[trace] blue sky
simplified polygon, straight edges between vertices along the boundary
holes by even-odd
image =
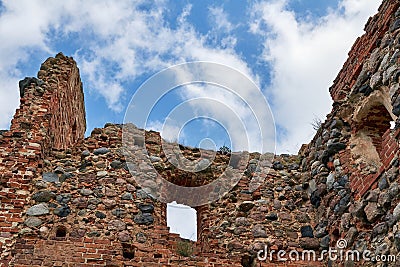
[[[123,123],[125,111],[134,93],[144,81],[164,68],[189,61],[211,61],[235,68],[253,80],[263,93],[272,109],[277,131],[277,153],[296,153],[301,144],[309,141],[313,134],[311,123],[316,117],[323,120],[332,107],[328,89],[345,60],[347,53],[356,37],[362,34],[364,25],[370,15],[376,12],[379,2],[358,0],[317,0],[211,1],[138,0],[134,1],[83,1],[9,0],[0,2],[0,110],[3,115],[0,119],[0,128],[8,128],[11,117],[19,104],[18,93],[18,81],[26,76],[35,76],[41,63],[47,58],[61,51],[66,55],[74,57],[80,68],[84,85],[88,126],[88,134],[95,127],[102,127],[106,122]],[[181,127],[180,131],[163,131],[164,138],[182,141],[185,145],[197,146],[204,137],[213,139],[216,147],[227,145],[235,146],[229,138],[231,134],[217,123],[199,119]],[[183,88],[165,96],[149,119],[149,125],[160,132],[170,110],[190,96]],[[230,99],[219,99],[223,102]]]

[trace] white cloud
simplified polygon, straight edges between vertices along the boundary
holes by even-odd
[[[166,7],[164,1],[157,1],[149,9],[143,8],[144,0],[133,3],[129,1],[119,1],[110,5],[110,1],[78,1],[60,2],[44,1],[29,1],[28,7],[22,9],[13,2],[5,2],[6,11],[2,19],[12,16],[19,24],[12,25],[4,22],[0,25],[5,32],[10,31],[18,32],[24,26],[23,17],[30,9],[43,15],[36,17],[30,27],[30,32],[22,32],[30,35],[26,43],[17,44],[21,36],[11,40],[9,45],[19,57],[9,58],[3,61],[8,66],[14,67],[20,61],[29,56],[20,52],[27,47],[37,46],[39,50],[50,51],[53,43],[54,36],[66,37],[71,34],[75,34],[81,42],[80,46],[74,55],[79,63],[85,83],[85,88],[89,88],[89,92],[95,93],[104,97],[109,108],[115,111],[122,111],[121,96],[127,91],[122,87],[121,82],[130,81],[147,72],[155,72],[172,64],[194,60],[210,61],[233,66],[257,82],[258,78],[247,64],[236,53],[231,44],[235,43],[233,36],[226,36],[221,46],[207,45],[207,41],[210,36],[199,34],[194,27],[187,20],[192,8],[190,4],[184,7],[177,21],[178,25],[175,29],[170,28],[163,17]],[[211,13],[215,17],[220,28],[229,30],[233,27],[229,22],[223,10],[219,8],[211,8]],[[238,102],[222,94],[214,94],[214,99],[231,104],[242,116],[246,116],[246,112]],[[178,127],[169,125],[162,132],[164,138],[171,140],[176,140]],[[220,114],[220,109],[211,106],[207,114],[211,116]],[[200,94],[186,94],[186,98],[204,95],[204,91]],[[161,130],[160,123],[154,122],[151,127]],[[235,130],[234,125],[230,125],[231,131]],[[258,140],[254,134],[250,139]],[[50,34],[50,30],[56,30]]]
[[[72,35],[77,36],[78,47],[74,56],[79,63],[85,83],[85,88],[104,97],[110,109],[121,112],[121,97],[124,92],[121,83],[132,80],[145,73],[154,72],[173,64],[190,60],[210,60],[236,66],[250,72],[245,63],[238,57],[233,49],[225,49],[209,47],[206,43],[208,37],[198,33],[191,24],[187,22],[187,17],[191,11],[192,5],[186,5],[177,21],[178,25],[176,29],[170,28],[164,17],[168,9],[165,0],[155,0],[150,3],[144,0],[132,2],[127,0],[114,2],[103,0],[99,1],[91,0],[85,1],[79,0],[65,1],[31,0],[22,1],[3,1],[4,10],[0,18],[0,35],[2,42],[0,46],[0,68],[2,75],[15,79],[21,75],[17,73],[9,74],[16,68],[17,64],[29,58],[29,54],[39,50],[49,54],[55,54],[53,50],[57,38],[63,39]],[[5,108],[12,111],[17,105],[17,91],[12,94],[14,100]],[[1,94],[5,97],[11,90],[6,91],[2,89]],[[5,117],[5,121],[0,121],[0,125],[4,126],[9,119]],[[224,46],[233,41],[227,39]],[[224,27],[230,25],[225,22]]]
[[[271,66],[271,73],[272,79],[271,84],[267,91],[268,96],[272,99],[274,115],[277,122],[287,133],[279,139],[278,152],[287,152],[296,153],[302,143],[308,143],[314,134],[311,123],[316,116],[323,119],[332,107],[328,89],[347,57],[348,52],[357,36],[361,35],[368,17],[376,13],[380,1],[345,0],[340,2],[339,10],[330,10],[327,15],[315,21],[304,21],[297,17],[295,13],[287,8],[287,1],[279,0],[277,1],[263,1],[253,7],[252,18],[250,29],[253,33],[258,34],[264,38],[264,49],[260,60],[269,62]]]
[[[85,83],[84,85],[91,93],[103,96],[109,108],[115,111],[122,111],[121,98],[129,93],[122,85],[146,73],[151,73],[174,64],[194,60],[210,61],[235,67],[260,85],[259,75],[235,52],[236,37],[232,32],[235,27],[228,19],[227,13],[220,7],[210,7],[210,18],[216,22],[215,30],[227,32],[219,43],[211,40],[214,36],[212,32],[202,36],[187,20],[192,11],[192,5],[187,5],[182,11],[174,28],[170,27],[164,16],[168,9],[167,2],[163,0],[155,0],[150,3],[144,0],[134,1],[124,0],[113,2],[102,0],[73,0],[69,1],[29,0],[14,1],[5,0],[0,18],[0,111],[4,115],[0,117],[0,128],[6,128],[11,116],[18,105],[18,87],[17,80],[22,78],[18,68],[19,64],[26,64],[32,53],[37,52],[54,55],[58,50],[55,42],[71,36],[76,37],[76,50],[74,57],[78,60]],[[367,18],[375,11],[378,4],[374,1],[352,0],[342,0],[338,10],[331,10],[329,14],[317,21],[302,21],[286,8],[286,0],[258,2],[253,8],[252,20],[250,26],[253,32],[265,38],[264,49],[259,61],[268,61],[272,67],[272,78],[271,87],[265,91],[272,99],[274,104],[274,114],[277,121],[287,132],[280,142],[280,152],[285,152],[284,146],[289,152],[295,152],[300,144],[309,141],[313,133],[311,123],[315,116],[322,117],[330,110],[328,88],[344,61],[351,44],[360,33]],[[213,92],[213,98],[234,106],[236,111],[245,117],[246,113],[237,101],[226,96]],[[184,98],[203,95],[208,92],[189,92]],[[216,113],[221,112],[214,107],[207,110]]]
[[[159,121],[158,120],[154,121],[148,121],[146,128],[147,130],[151,130],[159,132],[162,138],[169,142],[175,142],[184,140],[186,137],[185,133],[182,126],[181,125],[177,125],[177,122],[167,118],[165,122]]]
[[[209,10],[212,23],[214,24],[217,29],[222,30],[226,32],[228,32],[232,31],[234,27],[230,21],[229,22],[228,17],[226,13],[222,7],[217,7],[213,6],[215,7],[209,7]]]

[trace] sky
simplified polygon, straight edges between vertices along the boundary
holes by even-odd
[[[62,1],[40,0],[2,0],[0,4],[0,117],[0,129],[7,129],[15,110],[19,105],[18,81],[27,76],[36,76],[42,62],[47,58],[61,52],[75,59],[80,69],[84,88],[88,126],[87,135],[96,127],[102,127],[106,122],[125,123],[125,113],[135,94],[143,83],[164,69],[184,62],[203,61],[217,63],[236,70],[253,82],[266,100],[269,106],[263,109],[255,104],[260,98],[258,94],[248,93],[246,101],[222,87],[210,84],[179,84],[158,100],[146,121],[146,128],[161,131],[164,138],[191,146],[219,147],[225,145],[235,150],[258,150],[258,147],[247,146],[234,137],[241,121],[247,121],[254,114],[271,112],[273,117],[267,123],[274,123],[274,127],[266,130],[274,133],[276,153],[296,153],[302,144],[310,141],[315,133],[312,124],[315,119],[325,120],[326,114],[330,112],[332,103],[328,90],[342,66],[353,43],[363,32],[364,25],[369,17],[377,12],[380,1],[372,0],[249,0],[245,1],[227,0],[216,1],[172,0],[122,0],[118,1],[100,0],[78,0]],[[183,112],[193,113],[193,120],[175,121],[168,115],[183,103],[188,103]],[[245,128],[247,140],[258,140],[262,123]],[[151,88],[145,92],[150,96],[154,93]],[[216,72],[216,76],[223,76],[224,72]]]
[[[39,0],[0,0],[0,114],[0,128],[8,129],[11,118],[19,104],[18,81],[26,76],[36,76],[41,63],[47,58],[61,51],[66,55],[74,57],[80,69],[84,86],[88,126],[87,135],[95,127],[102,127],[106,122],[123,123],[126,109],[137,89],[149,78],[160,71],[176,64],[193,61],[208,61],[226,65],[241,72],[254,82],[267,100],[272,112],[276,129],[276,153],[296,153],[301,145],[310,141],[314,133],[312,123],[316,118],[323,120],[332,107],[328,89],[346,59],[348,51],[357,37],[363,33],[363,28],[368,18],[377,11],[380,1],[346,0],[256,0],[240,1],[146,0],[129,1],[81,0],[61,1]],[[201,117],[203,110],[199,104],[191,107],[198,118],[186,123],[177,123],[170,127],[162,127],[168,119],[168,113],[181,103],[196,97],[209,96],[237,112],[240,119],[252,107],[225,93],[219,93],[211,87],[194,89],[187,86],[182,86],[163,97],[148,120],[145,127],[160,131],[166,139],[192,146],[199,146],[206,137],[212,139],[216,148],[226,145],[236,150],[244,150],[248,148],[234,142],[232,136],[237,124],[223,125],[212,119],[222,110],[207,110],[207,119]],[[247,138],[255,139],[254,133],[249,129]]]

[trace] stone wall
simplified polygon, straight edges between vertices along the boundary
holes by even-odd
[[[399,64],[400,16],[398,0],[383,1],[378,14],[369,20],[366,27],[366,34],[358,39],[349,53],[349,57],[330,90],[334,102],[332,110],[309,145],[304,145],[298,155],[282,155],[273,157],[269,154],[245,153],[245,160],[237,158],[237,154],[218,153],[163,142],[159,134],[138,129],[134,126],[109,124],[93,130],[90,136],[84,139],[85,125],[84,99],[78,69],[73,59],[60,54],[43,62],[37,78],[26,78],[20,82],[21,104],[13,119],[10,130],[0,132],[0,266],[354,266],[396,266],[396,262],[350,261],[279,261],[276,256],[264,261],[257,260],[257,253],[262,249],[302,252],[313,250],[319,253],[328,248],[335,248],[337,241],[343,239],[347,244],[346,249],[369,250],[376,255],[398,255],[400,250],[399,148],[400,116]],[[223,174],[227,168],[233,176],[243,171],[236,185],[225,195],[218,191],[227,184],[221,183],[214,193],[223,195],[220,199],[196,207],[198,219],[198,242],[192,242],[170,233],[166,223],[166,204],[158,200],[169,193],[170,187],[156,187],[161,178],[173,184],[192,188],[210,184]],[[172,164],[175,160],[167,149],[195,161],[203,154],[215,155],[208,167],[200,171],[186,171]],[[124,131],[127,127],[133,130],[126,136],[130,149],[124,148]],[[179,191],[169,195],[169,201],[179,200]],[[187,201],[193,203],[201,196],[194,194]],[[145,178],[147,188],[137,181]],[[156,176],[149,172],[152,167],[157,171]]]
[[[300,152],[303,157],[301,166],[304,174],[309,173],[310,183],[316,185],[310,199],[316,210],[316,220],[324,224],[332,242],[344,237],[350,249],[364,250],[369,249],[376,255],[398,255],[400,247],[399,221],[400,217],[399,190],[399,118],[399,60],[400,14],[398,1],[384,1],[378,15],[370,19],[366,27],[366,34],[357,40],[349,54],[349,58],[330,90],[335,102],[332,111],[322,125],[311,143]],[[395,266],[393,262],[389,264],[366,262],[365,266]]]

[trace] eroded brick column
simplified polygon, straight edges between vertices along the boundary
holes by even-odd
[[[41,174],[44,156],[54,148],[59,149],[70,147],[83,139],[86,126],[82,86],[79,76],[79,71],[74,60],[59,53],[55,58],[49,58],[42,66],[38,74],[39,79],[33,78],[26,78],[20,82],[20,105],[15,114],[11,124],[10,130],[3,133],[0,140],[0,178],[1,182],[0,193],[0,266],[8,266],[11,255],[9,249],[15,242],[15,238],[22,228],[22,216],[25,211],[25,206],[32,187],[31,181]]]

